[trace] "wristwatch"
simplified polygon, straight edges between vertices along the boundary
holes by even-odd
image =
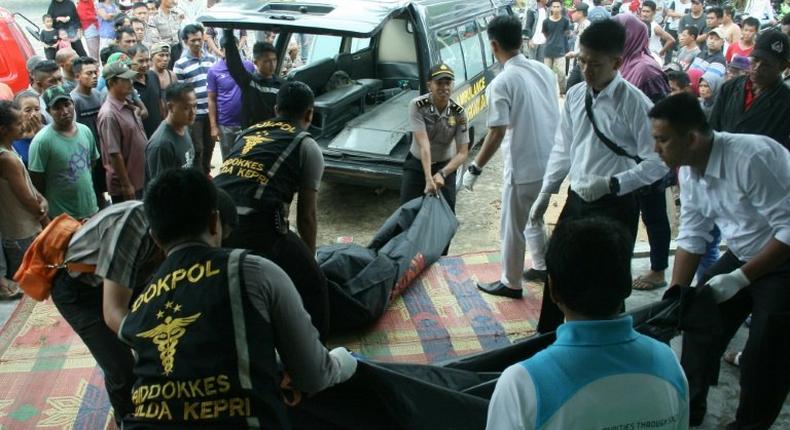
[[[467,170],[469,173],[473,175],[478,176],[482,173],[482,169],[478,167],[475,163],[473,163],[468,166]]]
[[[609,189],[611,194],[616,196],[619,194],[620,190],[620,185],[619,180],[615,177],[614,176],[610,178],[609,185]]]

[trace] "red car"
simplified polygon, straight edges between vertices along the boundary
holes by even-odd
[[[0,7],[0,82],[9,86],[14,93],[21,91],[29,86],[29,78],[26,69],[26,62],[28,58],[34,55],[34,50],[24,33],[22,29],[16,22],[12,13],[5,9]]]

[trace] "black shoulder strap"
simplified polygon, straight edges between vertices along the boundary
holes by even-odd
[[[300,131],[294,138],[266,173],[266,175],[269,179],[273,178],[283,163],[287,158],[299,144],[302,140],[311,135],[306,131]],[[254,196],[254,200],[260,200],[263,195],[263,192],[268,182],[259,185]]]
[[[629,154],[623,149],[612,141],[601,132],[596,123],[593,115],[592,106],[592,97],[590,93],[586,91],[585,102],[585,107],[586,113],[593,127],[594,131],[597,136],[607,148],[619,156],[630,158],[638,164],[644,160],[638,156],[633,156]]]

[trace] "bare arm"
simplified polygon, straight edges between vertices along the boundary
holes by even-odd
[[[106,325],[114,332],[117,333],[123,318],[128,314],[129,303],[132,293],[131,289],[127,288],[116,282],[104,278],[103,285],[103,314]]]
[[[496,126],[494,127],[490,127],[484,141],[481,149],[475,159],[475,164],[482,169],[490,160],[499,148],[506,133],[506,126]]]
[[[25,209],[38,219],[43,218],[46,214],[45,201],[42,196],[39,201],[40,193],[31,193],[26,180],[23,166],[8,156],[0,157],[0,176],[4,177],[9,183],[10,188],[15,197],[22,205]],[[43,181],[43,175],[41,174]]]
[[[457,153],[448,163],[443,169],[447,175],[451,174],[464,164],[467,158],[469,150],[469,146],[471,143],[467,144],[461,144],[457,145]]]
[[[658,34],[661,39],[665,41],[663,46],[659,53],[661,55],[663,55],[674,45],[675,41],[674,37],[659,26],[656,26],[655,29],[656,34]]]
[[[208,105],[210,128],[211,136],[213,139],[217,139],[219,135],[218,123],[217,118],[217,96],[216,92],[210,91],[208,93]]]
[[[694,254],[682,248],[678,248],[675,255],[671,285],[677,285],[690,286],[693,279],[701,258],[701,254]]]
[[[315,254],[317,230],[317,219],[316,215],[317,203],[317,191],[309,188],[301,188],[298,193],[297,210],[297,229],[301,238],[305,243],[312,254]]]

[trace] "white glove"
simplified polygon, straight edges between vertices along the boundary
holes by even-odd
[[[463,178],[463,187],[469,191],[473,191],[473,188],[475,183],[479,178],[480,174],[474,174],[470,171],[467,170],[464,175]]]
[[[751,282],[746,276],[740,268],[729,273],[716,275],[709,280],[706,285],[712,289],[714,297],[717,303],[721,303],[730,299],[742,289],[749,285]]]
[[[547,210],[550,201],[551,195],[550,193],[545,193],[541,192],[536,199],[531,207],[529,214],[529,222],[534,225],[536,225],[543,222],[543,218]]]
[[[357,367],[357,361],[345,347],[338,347],[331,350],[329,354],[338,364],[340,368],[340,374],[338,383],[344,382],[353,376]]]
[[[610,193],[610,178],[596,175],[591,175],[582,178],[573,190],[575,192],[586,202],[591,202],[597,200]]]

